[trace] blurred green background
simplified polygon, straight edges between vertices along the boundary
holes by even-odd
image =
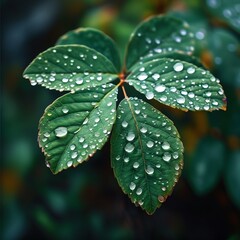
[[[239,239],[240,219],[240,48],[239,44],[240,34],[240,3],[236,0],[170,0],[131,0],[127,1],[87,0],[18,0],[12,1],[0,0],[1,12],[1,95],[1,170],[0,174],[1,204],[1,240],[24,239],[180,239]],[[45,165],[44,156],[38,146],[37,140],[38,122],[45,108],[61,94],[37,86],[32,88],[28,81],[22,78],[22,71],[38,53],[52,46],[61,35],[70,30],[82,26],[98,28],[112,37],[117,43],[123,56],[128,37],[137,24],[150,15],[167,13],[187,21],[192,25],[197,43],[196,54],[221,82],[225,90],[228,101],[228,108],[226,112],[220,111],[210,113],[202,112],[182,112],[160,105],[156,106],[173,120],[181,135],[185,148],[185,163],[183,175],[176,186],[172,195],[153,216],[149,216],[131,203],[127,196],[123,194],[114,177],[110,164],[109,143],[88,162],[54,176]]]

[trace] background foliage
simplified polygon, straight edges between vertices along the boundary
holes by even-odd
[[[82,1],[72,0],[16,1],[1,1],[2,23],[2,55],[1,68],[2,88],[2,109],[1,136],[2,140],[1,183],[1,239],[47,238],[68,239],[86,238],[91,239],[145,239],[149,238],[172,239],[237,239],[240,227],[240,159],[240,64],[239,49],[240,8],[236,1],[200,0],[191,1],[139,0],[121,1],[88,0]],[[37,144],[37,128],[38,122],[46,106],[59,96],[56,92],[37,87],[32,88],[29,83],[21,77],[23,70],[38,53],[55,44],[56,39],[64,33],[79,26],[94,27],[110,35],[118,44],[122,54],[130,33],[140,21],[152,14],[167,13],[186,20],[193,26],[198,43],[196,54],[221,82],[228,98],[228,112],[219,111],[210,113],[203,112],[185,113],[157,104],[156,105],[173,120],[181,135],[185,148],[185,161],[184,172],[172,195],[164,205],[151,217],[132,205],[127,196],[122,193],[115,180],[110,166],[109,143],[104,147],[103,151],[97,153],[88,163],[54,176],[45,166],[44,157]]]

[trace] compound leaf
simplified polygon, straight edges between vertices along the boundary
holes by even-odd
[[[216,139],[208,137],[204,137],[199,143],[194,154],[190,159],[188,171],[188,177],[190,184],[195,192],[199,195],[203,195],[206,194],[214,188],[218,182],[220,178],[223,169],[225,153],[225,148],[224,143]]]
[[[136,98],[129,98],[122,101],[117,110],[117,119],[113,129],[111,140],[111,160],[114,173],[122,189],[130,198],[135,204],[139,204],[148,214],[152,214],[166,199],[171,193],[180,175],[183,163],[182,158],[183,147],[176,128],[170,120],[160,112],[147,103]]]
[[[59,45],[66,45],[73,44],[84,45],[95,50],[103,55],[111,61],[115,66],[118,71],[120,71],[121,67],[120,57],[119,56],[119,52],[115,44],[112,39],[102,32],[95,29],[89,28],[79,28],[68,32],[61,37],[59,39],[56,44]]]
[[[46,156],[46,161],[52,172],[57,173],[69,167],[78,165],[80,163],[86,160],[104,145],[107,140],[112,128],[116,115],[116,108],[117,88],[111,85],[104,88],[100,87],[88,90],[83,90],[73,93],[69,93],[59,98],[51,105],[46,109],[44,114],[40,121],[39,128],[39,143]]]
[[[61,45],[50,48],[37,56],[24,72],[24,77],[30,80],[32,85],[39,84],[47,88],[62,91],[75,91],[98,86],[112,81],[117,78],[117,71],[111,62],[104,56],[100,53],[88,47],[79,45]]]
[[[159,54],[175,51],[181,51],[190,54],[194,51],[194,44],[195,46],[194,36],[191,31],[187,23],[179,19],[174,18],[169,16],[159,16],[148,19],[138,26],[131,36],[127,49],[126,56],[126,68],[129,70],[132,66],[145,57],[153,56]]]
[[[226,106],[225,96],[222,88],[217,79],[208,71],[198,67],[190,63],[178,60],[168,58],[164,58],[151,61],[144,64],[140,64],[134,68],[131,74],[127,78],[127,82],[137,90],[145,95],[147,99],[155,99],[164,104],[184,110],[202,110],[211,111],[217,109],[221,109],[225,110]]]

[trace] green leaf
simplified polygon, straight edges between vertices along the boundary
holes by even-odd
[[[240,150],[235,150],[237,151],[233,151],[228,157],[228,160],[225,171],[224,177],[226,188],[228,192],[229,195],[236,206],[240,209],[240,173]]]
[[[82,90],[91,87],[95,87],[112,81],[118,77],[116,69],[108,59],[98,52],[90,48],[79,45],[67,45],[63,46],[59,45],[49,49],[37,56],[24,72],[24,77],[30,80],[32,85],[39,84],[47,88],[62,91],[73,91]]]
[[[239,0],[205,0],[207,6],[209,11],[215,16],[220,18],[226,22],[237,31],[240,32],[240,5]]]
[[[144,64],[140,64],[134,68],[133,72],[127,77],[127,82],[137,90],[145,95],[147,99],[156,99],[160,102],[167,105],[185,110],[204,110],[211,111],[217,109],[224,109],[225,111],[226,105],[225,96],[222,88],[217,79],[208,71],[198,67],[190,63],[178,60],[164,58],[151,61]]]
[[[61,37],[59,39],[56,44],[59,45],[66,45],[73,44],[84,45],[95,50],[103,55],[111,61],[119,72],[121,69],[121,64],[119,54],[119,52],[116,45],[115,44],[112,39],[102,32],[95,29],[89,28],[79,28],[68,32]]]
[[[205,68],[198,58],[194,57],[195,56],[187,55],[186,53],[178,51],[174,52],[169,52],[160,54],[156,54],[151,56],[145,57],[139,62],[134,65],[131,69],[132,70],[134,70],[135,67],[139,66],[140,63],[141,65],[154,60],[155,61],[157,60],[155,59],[167,58],[176,59],[174,60],[179,60],[191,63],[198,67]]]
[[[187,23],[175,18],[167,16],[156,16],[158,17],[153,17],[145,21],[137,27],[131,36],[127,49],[126,58],[126,66],[128,70],[135,64],[139,61],[146,57],[156,55],[163,53],[175,51],[182,51],[191,54],[194,50],[194,44],[195,44],[193,36]]]
[[[39,128],[39,143],[46,156],[46,161],[53,173],[57,173],[69,167],[74,166],[74,167],[86,160],[104,145],[107,140],[116,116],[116,106],[117,90],[116,86],[111,85],[105,88],[101,87],[88,90],[83,90],[73,93],[69,93],[57,99],[53,104],[48,107],[40,121]]]
[[[204,137],[198,144],[196,150],[190,160],[187,173],[189,182],[193,189],[196,194],[201,195],[207,194],[209,192],[215,187],[219,180],[223,169],[224,164],[225,152],[225,148],[224,143],[216,139],[209,137]]]
[[[160,112],[145,102],[136,98],[129,98],[122,101],[119,106],[117,112],[117,119],[113,129],[111,140],[111,160],[114,173],[124,193],[128,194],[134,204],[139,204],[148,214],[152,214],[166,199],[171,193],[180,175],[183,164],[183,147],[176,128],[170,120]]]

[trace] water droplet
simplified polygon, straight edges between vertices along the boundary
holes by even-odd
[[[138,162],[134,162],[133,167],[133,168],[137,169],[139,167],[139,163]]]
[[[68,109],[64,107],[62,110],[62,112],[66,114],[66,112],[67,114],[69,110]]]
[[[125,149],[126,152],[129,153],[133,152],[134,148],[134,145],[130,143],[127,143],[124,149]]]
[[[128,163],[129,162],[129,158],[127,157],[125,157],[124,160],[125,163]]]
[[[73,143],[70,147],[71,150],[74,150],[76,147]]]
[[[165,102],[167,100],[167,96],[161,96],[160,99],[161,101]]]
[[[93,59],[97,59],[97,56],[95,55],[93,55]]]
[[[166,187],[162,187],[162,191],[166,191]]]
[[[125,128],[128,126],[128,123],[125,121],[122,122],[122,127]]]
[[[80,85],[81,84],[83,83],[83,79],[79,78],[76,78],[76,84]]]
[[[78,155],[77,152],[73,152],[71,156],[72,159],[75,159],[77,156]]]
[[[69,80],[67,78],[63,78],[62,81],[62,82],[67,83]]]
[[[211,92],[207,92],[206,95],[208,97],[209,97],[213,94]]]
[[[82,137],[80,137],[79,141],[80,143],[84,142],[85,139]]]
[[[107,105],[107,106],[111,106],[112,104],[112,102],[108,102]]]
[[[174,63],[173,69],[177,72],[179,72],[183,70],[183,64],[181,63],[176,63],[175,65]]]
[[[136,184],[132,182],[131,182],[129,186],[130,190],[132,190],[132,191],[136,188]]]
[[[158,196],[158,201],[161,203],[163,203],[165,200],[164,196]]]
[[[196,95],[192,92],[191,91],[188,95],[189,98],[194,98],[195,96]]]
[[[209,106],[207,105],[205,105],[204,108],[204,110],[208,111],[209,110]]]
[[[161,76],[157,73],[156,73],[152,75],[152,77],[154,80],[158,80],[160,77]]]
[[[44,136],[47,138],[51,136],[50,135],[47,131],[45,134],[44,132]]]
[[[195,72],[195,68],[193,67],[189,67],[187,70],[188,75],[189,74],[193,74]]]
[[[163,142],[162,147],[164,150],[169,150],[170,148],[170,144],[167,142]]]
[[[146,68],[142,67],[138,70],[140,71],[144,71],[145,69]]]
[[[149,99],[149,100],[154,98],[154,94],[151,92],[147,92],[146,94],[146,98]]]
[[[202,87],[206,89],[207,87],[208,89],[208,84],[203,84]]]
[[[142,189],[140,188],[138,188],[136,192],[137,195],[141,195],[142,193]]]
[[[126,138],[128,141],[133,141],[135,137],[135,134],[133,132],[129,132]]]
[[[152,141],[148,141],[147,143],[147,147],[151,148],[155,145],[154,144]]]
[[[147,132],[147,129],[144,127],[143,126],[140,130],[140,132],[145,133]]]
[[[175,165],[175,169],[177,172],[180,168],[178,164]]]
[[[72,161],[68,161],[67,166],[70,167],[72,166],[73,162]]]
[[[148,175],[152,175],[154,172],[154,170],[149,164],[145,170]]]
[[[142,81],[143,80],[147,79],[148,75],[146,73],[142,72],[140,75],[139,74],[137,78]]]
[[[169,162],[171,159],[171,154],[167,152],[165,152],[163,156],[163,160],[167,162]]]
[[[157,85],[155,88],[156,91],[159,92],[164,92],[166,88],[164,85]]]
[[[162,165],[158,164],[157,163],[156,168],[160,168],[161,166]]]
[[[181,96],[177,98],[177,102],[180,104],[183,104],[185,101],[185,97]]]
[[[68,131],[66,127],[59,127],[55,129],[55,135],[60,138],[63,137],[65,137],[67,135]]]

